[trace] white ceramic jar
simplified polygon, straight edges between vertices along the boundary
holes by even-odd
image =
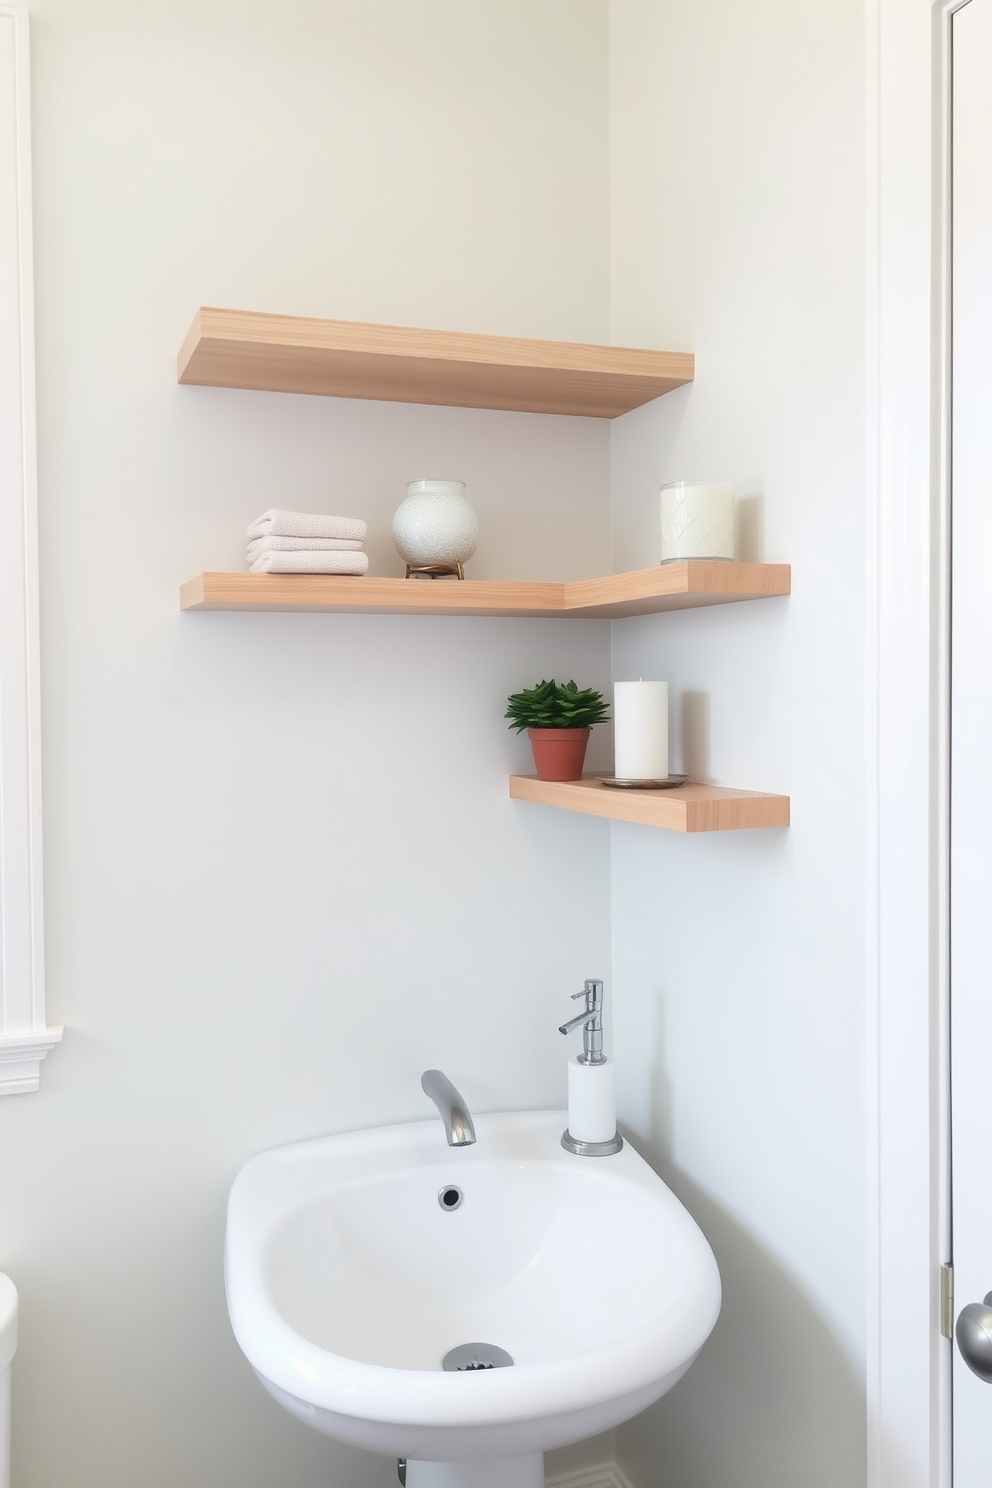
[[[475,512],[465,499],[465,483],[457,481],[422,479],[407,483],[407,497],[395,513],[392,530],[394,544],[399,554],[410,567],[463,564],[476,550],[479,534],[478,520]]]

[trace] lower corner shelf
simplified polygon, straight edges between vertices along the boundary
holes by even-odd
[[[607,787],[595,776],[572,782],[546,782],[531,776],[510,776],[509,795],[514,799],[554,806],[564,810],[686,833],[780,827],[790,825],[790,800],[788,796],[691,783],[669,790],[626,790]]]

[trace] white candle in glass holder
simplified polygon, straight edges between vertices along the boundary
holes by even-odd
[[[614,683],[614,718],[615,778],[633,780],[664,779],[668,777],[668,682],[639,680]]]
[[[718,559],[733,560],[735,556],[734,516],[735,512],[735,494],[732,487],[710,482],[691,482],[679,481],[662,486],[660,492],[661,562],[679,559]]]

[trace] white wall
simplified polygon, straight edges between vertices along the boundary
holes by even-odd
[[[665,1402],[618,1433],[622,1461],[640,1488],[834,1488],[863,1482],[862,1008],[861,917],[862,38],[858,0],[312,0],[33,0],[49,998],[67,1038],[45,1064],[41,1094],[0,1102],[0,1263],[19,1283],[24,1324],[14,1386],[17,1488],[309,1484],[386,1488],[393,1465],[308,1434],[262,1394],[229,1336],[219,1266],[225,1191],[240,1162],[257,1149],[316,1133],[426,1114],[418,1073],[439,1062],[478,1108],[561,1102],[565,1067],[555,1023],[567,991],[610,966],[610,871],[622,1117],[710,1234],[726,1280],[726,1311],[701,1360]],[[659,481],[692,474],[727,477],[745,494],[742,555],[794,563],[792,599],[615,625],[615,675],[669,676],[680,699],[686,766],[706,778],[791,792],[792,830],[692,840],[510,804],[504,778],[526,755],[500,719],[507,690],[552,670],[605,686],[611,666],[606,624],[177,614],[177,584],[203,567],[239,567],[244,524],[270,503],[366,513],[374,572],[399,572],[387,525],[410,475],[461,475],[484,521],[474,576],[579,576],[607,567],[612,462],[615,568],[654,563]],[[550,336],[693,349],[697,383],[605,429],[596,423],[175,387],[174,355],[198,303]]]
[[[694,349],[696,383],[613,425],[615,568],[657,562],[657,485],[671,478],[725,478],[742,494],[742,557],[793,563],[791,599],[628,622],[614,627],[614,676],[669,677],[680,700],[676,721],[686,769],[715,782],[790,792],[794,806],[791,830],[683,840],[623,824],[612,828],[612,884],[617,1058],[624,1075],[622,1115],[711,1237],[725,1282],[725,1311],[699,1362],[666,1401],[617,1433],[621,1463],[642,1488],[848,1488],[864,1481],[864,1337],[862,843],[864,574],[863,569],[864,147],[861,7],[857,0],[694,0],[625,0],[611,7],[613,341]]]
[[[245,524],[270,504],[367,514],[374,572],[399,572],[387,528],[406,479],[428,473],[466,478],[484,529],[472,575],[581,576],[608,566],[609,429],[592,422],[176,387],[174,356],[199,303],[599,340],[608,337],[606,12],[599,0],[156,1],[40,0],[32,4],[42,557],[46,891],[50,1013],[68,1032],[44,1068],[41,1093],[0,1102],[0,1262],[22,1292],[22,1330],[14,1387],[17,1488],[149,1488],[394,1483],[394,1464],[338,1446],[295,1423],[262,1393],[229,1334],[219,1265],[226,1189],[240,1164],[258,1149],[318,1133],[430,1115],[418,1078],[428,1063],[444,1066],[477,1109],[562,1104],[566,1064],[556,1026],[569,992],[609,967],[608,826],[508,801],[505,777],[527,754],[502,721],[506,692],[552,672],[607,685],[610,635],[606,623],[178,614],[178,583],[205,567],[240,567]]]

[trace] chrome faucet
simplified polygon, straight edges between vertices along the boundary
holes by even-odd
[[[603,1046],[603,1026],[602,1022],[603,1000],[603,981],[596,979],[586,979],[583,992],[572,994],[572,999],[585,998],[586,1006],[584,1011],[559,1027],[559,1032],[565,1035],[582,1025],[583,1031],[583,1051],[577,1058],[583,1065],[599,1065],[607,1062]]]
[[[467,1146],[477,1142],[473,1121],[464,1099],[453,1084],[439,1069],[429,1069],[423,1073],[421,1083],[424,1091],[436,1105],[444,1125],[448,1146]]]

